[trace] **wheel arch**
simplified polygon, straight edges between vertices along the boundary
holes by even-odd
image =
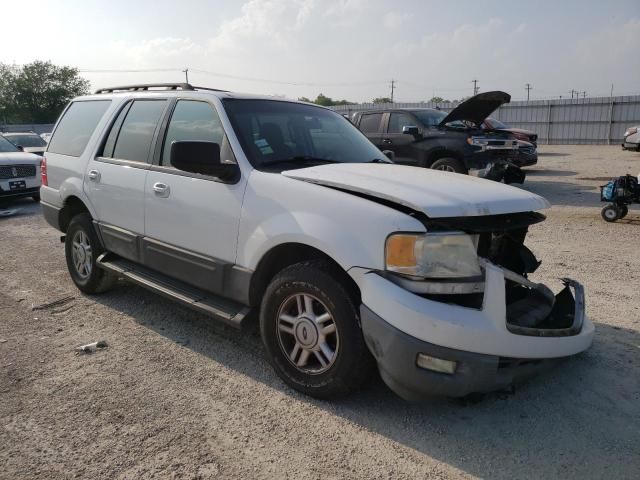
[[[87,213],[93,217],[87,205],[78,197],[74,195],[71,195],[65,199],[63,207],[59,213],[59,222],[60,230],[64,233],[66,233],[69,223],[73,217],[80,213]]]
[[[259,306],[265,291],[272,279],[281,271],[288,266],[308,260],[324,260],[330,269],[346,287],[349,293],[358,304],[360,303],[360,290],[353,278],[331,256],[316,248],[306,244],[294,242],[289,242],[274,246],[262,256],[251,278],[249,296],[250,306]]]
[[[433,163],[438,160],[444,158],[454,158],[458,160],[464,164],[464,156],[460,152],[456,152],[455,150],[444,147],[431,151],[425,153],[424,162],[423,167],[430,168]]]

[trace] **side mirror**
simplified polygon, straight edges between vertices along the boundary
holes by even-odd
[[[194,141],[175,141],[171,143],[170,158],[170,162],[176,169],[192,173],[214,176],[224,181],[233,181],[240,173],[238,165],[234,163],[230,163],[222,162],[220,155],[220,145],[214,142]]]
[[[16,147],[20,152],[24,152],[24,147],[21,145],[16,145]]]
[[[394,152],[390,150],[383,150],[382,154],[383,153],[386,156],[393,162],[395,162],[395,152]]]
[[[415,137],[419,137],[419,128],[416,126],[408,126],[404,125],[402,129],[402,133],[405,134],[411,135]]]

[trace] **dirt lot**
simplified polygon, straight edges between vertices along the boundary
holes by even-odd
[[[592,349],[521,387],[512,395],[494,394],[475,404],[439,398],[422,404],[410,404],[392,395],[379,380],[361,393],[335,404],[308,399],[284,386],[268,366],[257,334],[245,335],[213,324],[207,319],[126,283],[108,294],[92,297],[79,294],[67,275],[59,234],[45,225],[38,206],[27,200],[18,203],[20,214],[0,221],[0,478],[477,478],[640,478],[640,209],[634,209],[625,220],[610,225],[601,220],[598,186],[611,176],[640,172],[640,153],[622,152],[618,147],[542,147],[539,166],[531,169],[525,188],[546,196],[552,203],[546,223],[533,227],[528,244],[544,262],[536,278],[558,286],[557,277],[569,275],[586,284],[588,312],[598,328]],[[110,347],[93,355],[73,355],[74,346],[104,338]],[[39,311],[32,307],[70,296],[69,302]]]

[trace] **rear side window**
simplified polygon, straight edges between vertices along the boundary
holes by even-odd
[[[147,162],[153,139],[156,129],[166,106],[167,100],[135,100],[128,109],[126,107],[121,111],[108,136],[103,156],[132,161]]]
[[[379,132],[379,127],[382,116],[382,113],[375,113],[373,114],[363,114],[361,118],[359,127],[362,132],[367,133],[375,133]]]
[[[98,100],[94,101],[83,101],[73,102],[67,109],[54,132],[47,149],[49,152],[77,157],[79,157],[85,149],[94,130],[109,106],[111,102],[110,100]]]

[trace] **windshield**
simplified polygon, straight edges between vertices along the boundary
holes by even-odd
[[[18,152],[19,150],[10,142],[7,139],[0,135],[0,153],[5,153]]]
[[[494,129],[505,129],[509,128],[507,125],[500,121],[492,118],[487,118],[488,122],[487,123]]]
[[[440,123],[447,115],[445,112],[437,110],[430,109],[428,110],[419,110],[411,111],[422,123],[424,126],[429,127],[438,126]]]
[[[253,166],[259,169],[286,169],[304,167],[314,163],[361,163],[387,159],[353,124],[342,116],[328,109],[290,102],[267,100],[254,100],[224,99],[224,106],[245,153]]]
[[[27,134],[23,135],[7,135],[6,137],[9,141],[15,145],[19,145],[25,147],[39,147],[46,146],[46,142],[38,135],[32,135]]]

